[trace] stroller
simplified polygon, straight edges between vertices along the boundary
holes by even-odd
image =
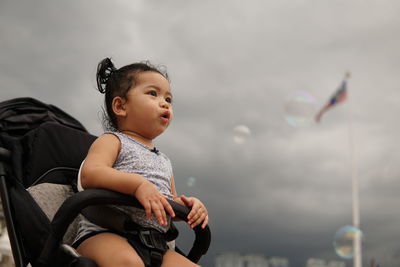
[[[85,216],[90,220],[100,225],[119,229],[124,226],[128,219],[123,216],[105,215],[106,207],[110,205],[119,205],[141,207],[140,203],[133,197],[105,189],[89,189],[81,192],[77,191],[76,180],[79,167],[93,141],[96,137],[88,133],[81,123],[60,109],[52,105],[48,105],[32,98],[17,98],[0,103],[0,190],[1,200],[11,247],[16,267],[25,267],[29,264],[33,267],[55,266],[92,267],[98,266],[91,260],[81,256],[70,246],[76,234],[78,220],[80,216]],[[194,262],[198,262],[201,256],[207,252],[211,239],[210,230],[208,226],[204,229],[199,226],[194,228],[195,238],[190,252],[186,255],[176,247],[177,251]],[[186,207],[170,201],[177,218],[185,221],[190,210]],[[178,232],[171,222],[170,234],[172,239],[176,238]],[[147,242],[149,246],[155,246],[151,237]]]

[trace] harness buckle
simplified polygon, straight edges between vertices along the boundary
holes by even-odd
[[[138,235],[142,243],[146,246],[151,249],[155,249],[164,252],[167,250],[166,242],[164,234],[152,229],[149,229],[145,230],[140,230]]]
[[[147,246],[149,248],[155,248],[153,244],[152,236],[150,230],[143,230],[139,231],[139,236],[143,244]]]

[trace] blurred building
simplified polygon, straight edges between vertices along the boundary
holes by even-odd
[[[346,267],[346,266],[345,262],[339,261],[330,261],[329,263],[328,261],[327,267]]]
[[[247,254],[242,256],[243,260],[243,267],[269,267],[268,261],[263,255],[257,254]]]
[[[269,267],[289,267],[289,260],[287,258],[279,257],[272,257],[270,258],[269,259]]]
[[[322,259],[314,258],[309,258],[306,263],[305,267],[346,267],[346,266],[345,262],[339,261],[330,261],[328,262]]]
[[[217,256],[215,260],[215,267],[289,267],[289,263],[288,259],[280,257],[274,257],[268,258],[263,255],[259,254],[243,254],[235,252],[225,252]]]
[[[215,267],[243,267],[244,265],[244,260],[241,254],[234,252],[226,252],[217,256],[215,260]]]

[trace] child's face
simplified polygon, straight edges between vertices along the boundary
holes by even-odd
[[[173,117],[172,102],[172,95],[170,85],[166,78],[156,72],[148,71],[137,74],[136,85],[128,91],[125,104],[126,115],[124,119],[123,129],[119,130],[128,130],[140,135],[147,139],[152,140],[159,135],[164,132],[169,125]]]

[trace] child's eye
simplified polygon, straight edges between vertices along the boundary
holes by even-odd
[[[171,104],[172,104],[172,98],[170,97],[168,97],[164,100],[167,100],[165,101]]]
[[[157,96],[157,92],[154,90],[152,90],[147,93],[148,94],[153,96]]]

